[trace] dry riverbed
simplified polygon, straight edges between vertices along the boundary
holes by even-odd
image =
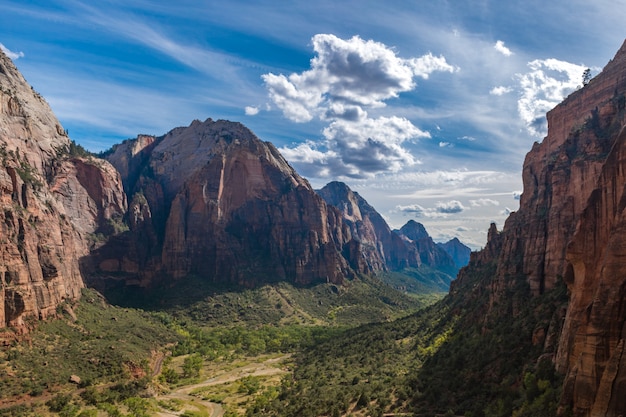
[[[235,361],[229,364],[222,364],[208,365],[203,371],[204,380],[198,383],[178,387],[166,394],[160,395],[156,398],[161,405],[161,410],[155,415],[163,417],[179,416],[187,411],[201,416],[214,417],[220,417],[224,415],[226,409],[243,414],[246,405],[253,400],[255,395],[262,392],[269,387],[279,385],[281,377],[289,372],[287,363],[290,355],[264,355]]]

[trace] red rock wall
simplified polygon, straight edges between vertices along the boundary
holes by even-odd
[[[48,105],[28,84],[10,60],[0,52],[0,318],[0,327],[12,326],[22,332],[27,330],[30,319],[35,321],[55,314],[57,306],[65,300],[78,298],[84,284],[79,266],[82,258],[88,254],[90,242],[89,235],[112,218],[122,216],[127,207],[119,175],[107,161],[85,158],[68,158],[69,139]]]

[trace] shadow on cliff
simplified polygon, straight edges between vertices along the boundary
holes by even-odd
[[[187,309],[210,298],[224,294],[237,296],[266,284],[278,285],[281,281],[274,279],[262,279],[258,277],[259,285],[251,287],[239,285],[235,283],[215,282],[207,277],[191,274],[183,278],[175,280],[166,274],[152,276],[150,280],[150,286],[141,286],[140,273],[104,272],[96,266],[102,261],[99,255],[100,251],[95,251],[80,260],[81,272],[86,286],[94,289],[101,293],[110,304],[122,307],[137,308],[150,311],[167,311]],[[320,282],[305,285],[292,283],[287,284],[297,289],[307,290],[317,287]],[[111,246],[120,251],[120,240],[107,242],[101,249],[106,249]],[[336,295],[340,292],[337,285],[329,284],[327,290]]]

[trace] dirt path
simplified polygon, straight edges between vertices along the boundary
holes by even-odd
[[[281,355],[283,356],[268,359],[262,362],[252,363],[232,369],[221,374],[210,378],[200,383],[183,386],[167,394],[156,397],[159,400],[175,399],[183,401],[185,404],[184,410],[193,408],[199,411],[205,411],[212,417],[222,417],[224,414],[224,410],[221,404],[203,400],[191,395],[193,391],[203,387],[219,385],[234,382],[247,376],[269,376],[283,374],[288,372],[276,366],[276,364],[282,362],[291,355]],[[169,411],[161,411],[155,415],[162,417],[178,416],[182,411],[177,412]]]

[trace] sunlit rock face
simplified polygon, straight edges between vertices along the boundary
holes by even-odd
[[[344,183],[335,181],[328,184],[318,192],[328,204],[338,209],[341,213],[343,221],[350,233],[345,234],[343,253],[355,270],[365,273],[401,269],[407,267],[418,267],[422,263],[416,250],[411,250],[400,236],[392,231],[382,216],[357,193],[353,191]]]
[[[27,331],[30,322],[54,315],[57,307],[62,301],[79,297],[83,282],[79,265],[81,258],[87,255],[94,242],[90,237],[114,218],[121,218],[126,210],[126,201],[119,174],[108,162],[89,157],[74,157],[69,154],[70,140],[44,99],[30,87],[8,57],[0,51],[0,158],[2,162],[0,169],[0,327],[13,326],[19,333]]]
[[[472,256],[469,270],[464,270],[463,275],[471,272],[472,263],[497,262],[497,273],[489,288],[491,306],[505,301],[505,294],[520,280],[527,282],[533,295],[538,295],[555,287],[562,278],[568,286],[570,298],[554,359],[557,369],[566,375],[561,404],[562,411],[570,408],[576,416],[611,416],[626,415],[626,357],[623,353],[626,328],[626,240],[624,232],[625,176],[626,67],[626,43],[600,74],[548,113],[548,134],[542,143],[536,143],[526,157],[523,170],[524,191],[521,197],[520,208],[508,218],[502,232],[492,231],[486,249]],[[548,334],[555,329],[544,329]]]
[[[337,209],[328,206],[306,181],[293,170],[272,144],[260,140],[249,130],[239,123],[208,120],[194,121],[189,127],[177,128],[160,138],[140,137],[117,146],[108,159],[121,172],[130,200],[129,216],[131,232],[125,241],[106,246],[97,252],[95,269],[100,272],[133,274],[140,285],[149,286],[159,279],[181,279],[192,273],[213,282],[224,282],[253,287],[263,282],[286,281],[301,284],[320,282],[340,283],[355,273],[341,253],[348,232]]]

